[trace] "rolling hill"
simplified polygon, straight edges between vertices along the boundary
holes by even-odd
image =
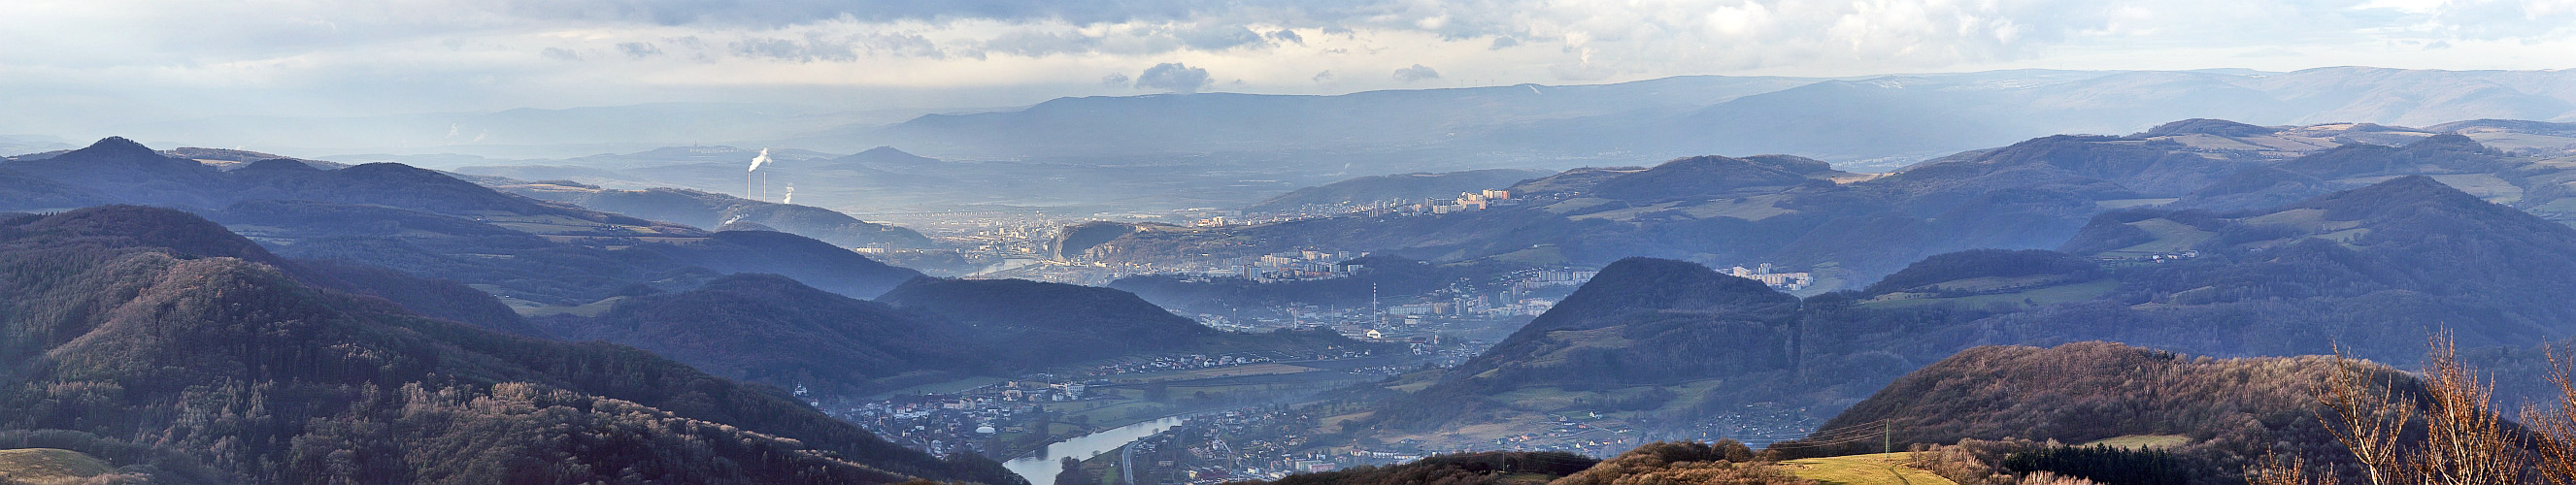
[[[0,285],[16,296],[0,307],[0,358],[10,369],[0,400],[16,411],[0,418],[0,429],[69,429],[104,436],[149,437],[142,445],[184,453],[250,483],[502,481],[530,477],[609,481],[664,480],[704,483],[886,483],[924,477],[994,483],[1018,482],[994,463],[965,457],[951,462],[899,447],[806,407],[774,388],[743,386],[637,350],[603,344],[568,344],[503,335],[300,283],[258,245],[183,211],[111,205],[50,216],[17,216],[0,223]]]
[[[545,200],[570,203],[581,207],[659,221],[673,222],[711,230],[722,230],[727,225],[739,223],[757,224],[773,231],[797,234],[844,247],[922,248],[935,246],[931,240],[910,229],[862,221],[839,212],[816,207],[758,201],[714,193],[683,189],[658,188],[641,190],[622,190],[558,183],[528,183],[495,187],[504,192]]]
[[[1281,331],[1254,334],[1220,331],[1171,313],[1130,293],[1114,289],[1021,280],[979,280],[919,278],[887,292],[877,300],[904,309],[936,315],[967,327],[966,332],[986,350],[982,355],[999,365],[1035,368],[1083,363],[1133,355],[1196,353],[1211,355],[1244,352],[1308,355],[1327,350],[1361,350],[1392,351],[1400,347],[1359,342],[1328,331]]]
[[[969,329],[933,316],[827,292],[776,275],[740,274],[714,280],[683,292],[617,297],[609,308],[595,317],[559,315],[537,320],[548,332],[573,341],[597,340],[644,349],[722,377],[772,384],[786,389],[802,385],[820,396],[852,396],[996,371],[997,364],[970,340]]]
[[[598,303],[595,315],[560,314],[532,319],[544,332],[569,340],[597,340],[640,348],[727,378],[809,389],[816,399],[839,399],[976,376],[1009,376],[1066,369],[1118,359],[1200,354],[1310,355],[1329,350],[1375,347],[1324,332],[1230,333],[1199,325],[1119,290],[1014,280],[950,280],[919,278],[894,288],[877,301],[859,300],[774,275],[739,274],[718,278],[685,292],[624,294]]]
[[[1994,346],[1971,348],[1903,376],[1825,423],[1829,429],[1888,420],[1894,442],[1900,446],[1912,443],[1946,444],[1969,438],[1989,440],[2015,438],[2080,443],[2131,435],[2179,435],[2188,438],[2189,447],[2223,450],[2237,457],[2260,457],[2279,440],[2322,449],[2333,441],[2314,414],[2317,404],[2309,390],[2337,372],[2333,357],[2317,356],[2213,359],[2105,342],[2077,342],[2052,347]],[[2417,385],[2399,370],[2353,360],[2341,365],[2366,366],[2375,378]],[[1877,451],[1880,442],[1838,449]]]
[[[108,474],[116,471],[107,462],[77,451],[49,448],[26,448],[22,449],[0,449],[0,480],[9,480],[13,483],[36,483],[84,479]]]
[[[2412,175],[2263,211],[2219,215],[2203,211],[2122,210],[2096,218],[2060,252],[1980,250],[1929,257],[1862,291],[1835,292],[1799,299],[1686,262],[1633,259],[1615,263],[1553,309],[1488,352],[1417,387],[1397,386],[1372,416],[1354,421],[1397,436],[1431,438],[1576,411],[1615,413],[1638,427],[1721,436],[1744,432],[1698,426],[1746,404],[1765,403],[1838,410],[1909,370],[1979,345],[2041,345],[2100,340],[2216,356],[2316,355],[2341,349],[2357,357],[2402,364],[2419,360],[2425,336],[2448,329],[2463,347],[2496,356],[2499,373],[2536,372],[2534,343],[2569,338],[2572,306],[2553,296],[2575,291],[2559,276],[2576,270],[2576,229],[2469,195],[2427,177]],[[2498,392],[2507,396],[2536,396],[2538,378],[2516,378]]]
[[[1820,440],[1783,443],[1780,447],[1811,456],[1877,452],[1887,442],[1901,448],[1914,444],[1950,444],[1968,440],[2021,440],[2085,443],[2134,436],[2167,437],[2166,451],[2178,456],[2173,473],[2199,480],[2228,480],[2266,456],[2305,456],[2324,468],[2350,470],[2357,466],[2318,417],[2324,409],[2310,392],[2351,365],[2370,379],[2418,396],[2422,385],[2408,373],[2366,361],[2338,361],[2329,356],[2268,357],[2215,359],[2103,342],[2077,342],[2049,348],[1998,346],[1972,348],[1910,373],[1824,423],[1827,430],[1874,424],[1887,430],[1883,440],[1835,444]]]

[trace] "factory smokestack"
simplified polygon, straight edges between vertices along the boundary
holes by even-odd
[[[759,153],[750,163],[747,169],[744,191],[740,196],[748,198],[753,197],[766,198],[766,174],[757,173],[761,167],[772,162],[768,148],[762,148]],[[755,196],[753,189],[753,179],[755,174],[760,175],[761,182],[760,195]]]

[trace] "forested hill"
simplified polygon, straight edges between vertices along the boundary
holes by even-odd
[[[498,186],[500,191],[534,198],[575,204],[582,207],[660,221],[674,222],[711,230],[723,230],[732,225],[751,224],[810,237],[844,247],[878,247],[923,248],[937,245],[928,238],[910,229],[863,221],[839,212],[811,206],[769,202],[689,189],[656,188],[643,190],[617,190],[566,182],[533,182]]]
[[[1783,368],[1788,364],[1784,346],[1778,353],[1738,347],[1738,352],[1708,353],[1712,345],[1769,341],[1790,334],[1799,300],[1751,280],[1723,275],[1696,263],[1633,257],[1614,263],[1555,307],[1482,354],[1459,367],[1443,385],[1476,388],[1585,382],[1595,385],[1662,382],[1676,375],[1725,375]]]
[[[699,288],[681,292],[624,297],[597,317],[562,315],[536,319],[549,332],[568,340],[599,340],[648,350],[721,376],[788,387],[802,385],[823,396],[861,395],[919,384],[944,381],[995,370],[999,363],[971,337],[970,329],[923,312],[899,310],[888,305],[825,292],[777,275],[743,274],[716,279]]]
[[[1360,349],[1368,345],[1325,332],[1229,333],[1206,327],[1118,290],[1015,280],[966,280],[918,279],[886,294],[882,302],[854,299],[771,274],[740,274],[720,278],[686,291],[618,296],[607,302],[607,310],[595,316],[556,315],[532,319],[544,332],[568,340],[599,340],[651,351],[720,376],[787,387],[804,386],[820,397],[852,397],[980,375],[1014,375],[1068,368],[1115,358],[1266,351],[1303,356],[1334,349]]]
[[[1393,393],[1374,414],[1352,422],[1428,439],[1481,424],[1536,419],[1567,411],[1634,412],[1640,426],[1684,426],[1762,401],[1837,410],[1911,370],[1979,345],[2040,345],[2101,340],[2224,357],[2328,354],[2340,349],[2356,357],[2403,364],[2420,360],[2425,337],[2449,329],[2469,355],[2496,356],[2499,373],[2536,371],[2534,344],[2576,336],[2576,304],[2563,297],[2576,291],[2576,230],[2476,198],[2426,177],[2404,177],[2267,210],[2222,214],[2199,211],[2122,210],[2095,218],[2061,251],[1967,251],[1926,258],[1865,291],[1834,292],[1798,300],[1682,261],[1627,260],[1611,266],[1529,327],[1457,369],[1388,386]],[[2497,390],[2505,396],[2534,396],[2538,377],[2524,376]]]
[[[1635,257],[1612,264],[1554,308],[1482,354],[1446,372],[1428,389],[1396,399],[1370,419],[1396,430],[1419,430],[1532,411],[1492,396],[1523,389],[1565,389],[1601,392],[1602,405],[1630,411],[1664,408],[1679,397],[1657,387],[1707,379],[1753,382],[1792,379],[1800,299],[1774,291],[1756,281],[1724,275],[1696,263]],[[1670,411],[1675,420],[1689,420],[1706,411],[1684,404]]]
[[[2511,208],[2483,201],[2426,177],[2413,176],[2319,197],[2271,210],[2221,216],[2199,211],[2126,211],[2100,216],[2064,248],[2067,253],[2113,260],[2133,260],[2158,252],[2196,251],[2199,256],[2119,271],[2120,284],[2096,304],[2063,305],[2001,319],[2006,328],[2028,327],[2018,338],[2079,340],[2101,338],[2221,355],[2288,355],[2328,353],[2328,342],[2371,351],[2412,347],[2437,326],[2455,329],[2463,346],[2526,345],[2539,339],[2576,336],[2576,307],[2561,295],[2576,294],[2576,284],[2563,276],[2576,273],[2576,230]],[[2157,322],[2087,329],[2040,324],[2051,320]],[[2408,362],[2412,353],[2366,356]]]
[[[111,205],[50,216],[13,216],[0,223],[0,291],[10,295],[0,310],[0,405],[0,430],[68,429],[185,454],[250,483],[577,482],[754,483],[883,483],[925,478],[1006,484],[1019,482],[995,463],[974,458],[946,461],[882,441],[859,428],[822,415],[773,388],[740,385],[637,350],[606,344],[568,344],[517,337],[411,314],[395,306],[301,283],[244,240],[194,216],[165,209]]]
[[[1823,424],[1822,429],[1882,428],[1888,436],[1834,445],[1824,438],[1781,445],[1811,455],[1876,452],[1888,443],[1901,450],[1911,444],[1950,444],[1965,439],[1997,440],[2009,438],[2080,443],[2126,436],[2174,436],[2181,440],[2170,450],[2190,458],[2190,474],[2221,480],[2237,477],[2252,461],[2268,456],[2301,456],[2350,470],[2354,465],[2318,417],[2324,410],[2311,392],[2338,375],[2338,365],[2351,366],[2374,382],[2390,383],[2406,395],[2421,395],[2421,384],[2403,371],[2364,361],[2338,361],[2329,356],[2214,359],[2104,342],[2078,342],[2049,348],[1998,346],[1972,348],[1908,374]]]
[[[1396,352],[1401,345],[1361,343],[1331,332],[1277,331],[1266,333],[1240,333],[1220,331],[1173,314],[1133,294],[1115,289],[1009,279],[989,280],[922,278],[916,279],[888,292],[878,300],[900,308],[938,316],[964,326],[989,361],[1006,368],[1034,369],[1144,353],[1225,353],[1251,351],[1279,352],[1291,355],[1313,355],[1318,351],[1371,349]]]

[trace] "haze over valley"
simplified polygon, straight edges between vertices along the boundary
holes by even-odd
[[[2576,16],[2566,2],[2010,2],[1719,0],[1633,4],[1518,2],[761,2],[757,3],[429,1],[381,3],[26,2],[1,9],[0,60],[0,484],[963,483],[994,485],[1760,484],[1973,485],[2568,483],[2576,477],[2576,242]]]

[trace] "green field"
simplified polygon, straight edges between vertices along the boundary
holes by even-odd
[[[0,476],[13,480],[39,483],[96,476],[113,472],[114,468],[104,461],[76,451],[46,448],[0,450]]]
[[[2105,445],[2130,449],[2162,449],[2180,446],[2191,442],[2190,437],[2179,435],[2127,435],[2088,442],[2081,446]]]
[[[2087,282],[2038,288],[2017,292],[1947,298],[1914,298],[1868,301],[1860,304],[1865,307],[1886,308],[1900,308],[1938,304],[1953,304],[1975,307],[1998,303],[2021,305],[2041,305],[2088,300],[2102,296],[2117,288],[2118,282],[2109,278]]]
[[[2155,236],[2156,240],[2128,247],[2102,253],[2106,255],[2138,255],[2177,252],[2189,249],[2217,234],[2164,218],[2155,218],[2128,224]]]
[[[2143,198],[2139,199],[2120,199],[2096,201],[2097,206],[2107,209],[2117,209],[2152,206],[2170,203],[2180,200],[2179,198]]]
[[[2508,204],[2519,201],[2524,195],[2523,189],[2493,174],[2483,173],[2471,173],[2469,174],[2442,174],[2429,176],[2437,181],[2490,202]],[[2336,184],[2354,186],[2374,184],[2401,177],[2397,175],[2388,176],[2359,177],[2334,180]]]
[[[524,317],[541,317],[563,315],[569,315],[583,317],[596,317],[610,310],[617,304],[630,298],[626,296],[614,296],[596,302],[580,305],[546,305],[522,300],[510,302],[514,311]],[[497,293],[504,290],[494,285],[472,285],[489,293]],[[479,288],[483,286],[489,286],[491,289]],[[526,303],[524,306],[516,303]]]
[[[1544,244],[1512,252],[1488,257],[1486,259],[1503,262],[1544,265],[1557,265],[1566,264],[1568,260],[1557,246]]]
[[[918,385],[887,392],[868,397],[871,400],[882,399],[902,395],[939,394],[951,394],[989,385],[1008,382],[1008,379],[989,377],[971,377],[957,380]]]
[[[1216,367],[1177,371],[1123,375],[1115,376],[1114,380],[1121,383],[1167,382],[1257,375],[1292,374],[1316,371],[1316,368],[1280,363],[1261,363],[1256,364]]]
[[[1553,419],[1568,419],[1562,413],[1597,411],[1600,404],[1637,398],[1659,387],[1671,392],[1674,397],[1657,408],[1643,411],[1650,414],[1657,412],[1681,412],[1696,406],[1709,397],[1709,391],[1723,383],[1723,379],[1708,379],[1661,386],[1634,386],[1598,391],[1571,390],[1555,386],[1540,386],[1515,389],[1487,398],[1509,408],[1530,412],[1551,414]]]
[[[1910,467],[1905,464],[1911,453],[1901,452],[1792,460],[1779,463],[1784,469],[1799,478],[1814,480],[1836,485],[1957,485],[1954,481],[1936,475],[1928,471]]]
[[[1169,404],[1135,401],[1124,401],[1116,404],[1067,413],[1066,418],[1079,416],[1087,422],[1092,423],[1096,429],[1105,429],[1119,425],[1150,420],[1173,414],[1176,407]]]
[[[1743,202],[1735,202],[1736,199],[1725,199],[1712,201],[1684,208],[1684,212],[1694,218],[1707,219],[1722,217],[1730,217],[1752,221],[1757,221],[1780,215],[1792,214],[1796,211],[1779,208],[1776,204],[1789,198],[1787,194],[1768,194],[1741,198]]]

